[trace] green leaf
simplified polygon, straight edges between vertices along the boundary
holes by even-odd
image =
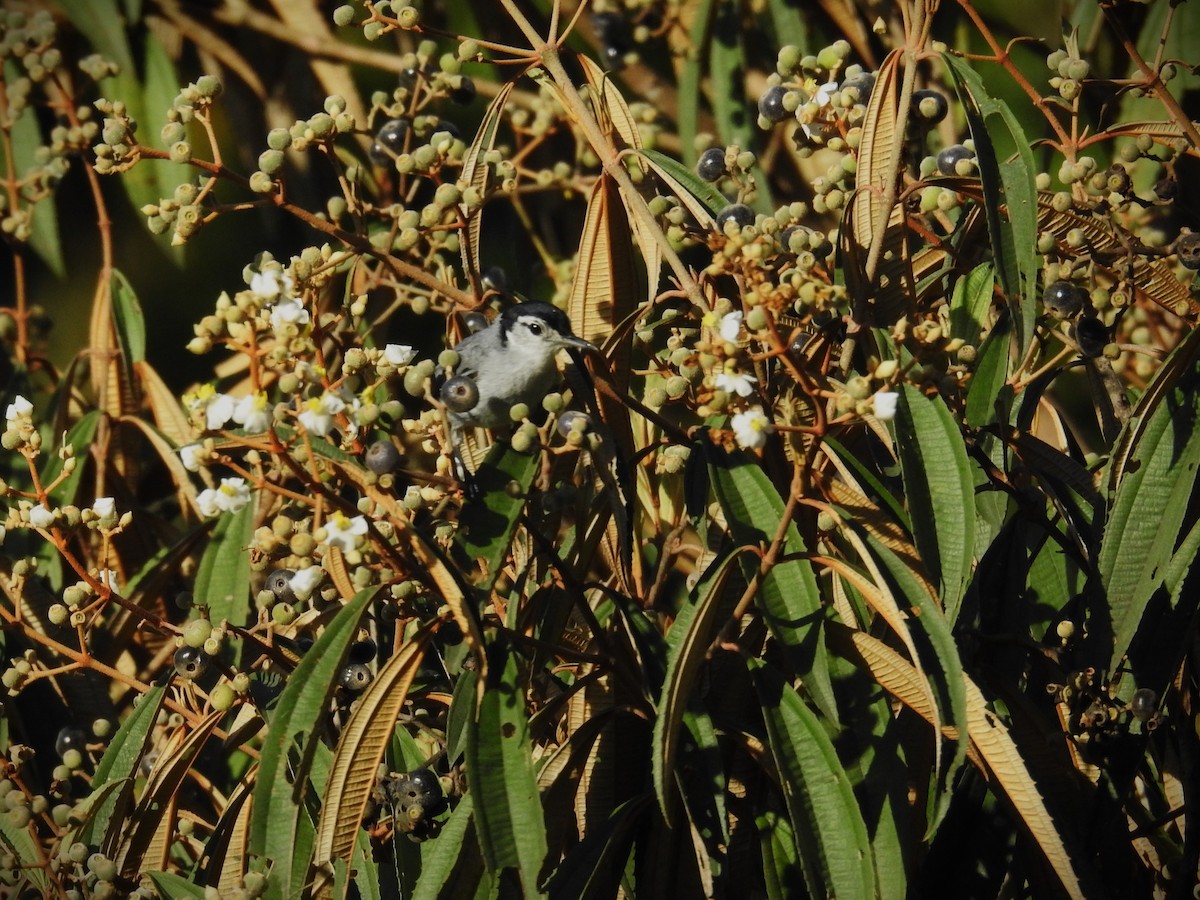
[[[758,659],[747,660],[758,691],[770,747],[794,833],[795,844],[811,897],[873,898],[876,891],[872,849],[863,816],[854,795],[849,778],[823,725],[791,686],[772,668]]]
[[[643,821],[643,815],[653,803],[653,798],[647,793],[624,802],[618,806],[604,819],[589,827],[583,840],[566,856],[548,885],[550,900],[601,900],[616,896],[623,864],[629,855],[635,827]]]
[[[964,419],[971,428],[979,428],[992,422],[1006,419],[1006,414],[996,410],[996,402],[1008,380],[1011,363],[1011,317],[1002,313],[979,349],[976,365],[969,385]]]
[[[773,566],[760,585],[756,599],[768,628],[777,641],[796,674],[804,679],[807,690],[823,713],[833,722],[837,722],[837,708],[833,693],[822,629],[826,614],[812,568],[806,560],[793,557],[808,550],[793,521],[786,525],[783,557],[792,557]],[[782,499],[759,464],[741,452],[730,453],[708,443],[706,449],[710,479],[735,541],[742,545],[768,547],[779,529],[785,509]],[[753,577],[758,568],[748,561],[743,565],[748,578]]]
[[[465,560],[479,560],[483,574],[479,587],[489,591],[503,565],[524,508],[529,488],[538,469],[537,456],[515,451],[505,443],[498,441],[491,448],[473,478],[483,494],[482,498],[464,505],[460,519],[460,527],[456,533],[455,542]],[[510,488],[514,482],[519,490]]]
[[[698,52],[687,56],[683,62],[679,78],[678,101],[678,121],[680,140],[685,163],[693,166],[699,156],[694,144],[698,129],[702,71],[702,55]],[[688,36],[688,46],[695,48],[704,47],[715,0],[699,0],[694,9],[692,22]]]
[[[797,851],[794,830],[788,818],[773,811],[769,810],[756,817],[756,826],[759,837],[766,891],[769,900],[784,900],[803,895],[804,882],[801,864]]]
[[[967,344],[976,345],[986,324],[994,290],[995,276],[994,266],[989,262],[979,265],[955,282],[950,307],[950,319],[951,337],[961,339]]]
[[[178,875],[166,872],[154,871],[149,871],[144,873],[153,883],[158,894],[165,900],[202,900],[207,895],[205,886],[195,884]]]
[[[233,513],[220,515],[199,565],[193,590],[198,601],[208,604],[209,616],[215,622],[226,620],[239,627],[248,623],[250,605],[250,582],[251,570],[249,550],[255,526],[255,505],[252,501]]]
[[[478,839],[488,870],[496,872],[508,866],[518,869],[525,896],[537,896],[539,874],[547,853],[547,837],[532,759],[528,719],[524,704],[525,689],[521,681],[516,655],[505,639],[499,637],[489,648],[488,682],[479,700],[477,714],[471,726],[466,748],[467,768],[472,774],[470,789],[475,799],[475,814]]]
[[[101,414],[99,410],[89,410],[69,430],[62,445],[71,446],[79,457],[84,457],[94,438]],[[81,502],[77,494],[86,466],[77,463],[74,470],[61,481],[50,493],[52,504],[57,506]],[[43,484],[51,483],[58,478],[63,468],[63,459],[54,453],[49,459],[42,475]],[[80,505],[90,505],[92,498],[88,498]]]
[[[993,254],[998,263],[997,270],[1014,322],[1019,323],[1018,340],[1019,354],[1023,355],[1032,341],[1037,314],[1036,285],[1038,274],[1036,247],[1038,228],[1034,162],[1030,143],[1007,104],[989,96],[979,75],[963,59],[944,51],[940,56],[950,71],[963,107],[974,144],[984,196],[984,205]],[[1012,156],[1002,160],[997,157],[997,143],[1012,151]]]
[[[250,853],[273,861],[266,897],[281,900],[297,895],[305,884],[315,832],[305,802],[314,753],[321,744],[324,719],[336,685],[336,674],[355,635],[363,612],[379,592],[378,588],[361,591],[339,611],[290,675],[273,714],[263,745],[253,797],[249,839]]]
[[[737,597],[724,588],[732,565],[746,548],[740,548],[709,566],[677,615],[667,635],[667,667],[654,725],[652,768],[655,790],[663,817],[669,821],[671,807],[668,790],[672,783],[681,725],[689,703],[695,692],[700,674],[716,631],[728,618]]]
[[[126,782],[121,789],[110,794],[95,811],[90,821],[80,832],[78,839],[86,844],[100,844],[103,837],[105,845],[110,845],[123,829],[125,816],[132,803],[133,778],[146,747],[147,738],[164,701],[165,690],[162,686],[152,688],[138,700],[137,704],[113,737],[98,765],[92,779],[92,791],[96,792],[110,783]]]
[[[1163,581],[1167,565],[1179,545],[1200,466],[1200,332],[1193,330],[1157,373],[1118,439],[1105,476],[1110,488],[1110,507],[1096,566],[1106,594],[1106,604],[1112,624],[1112,649],[1108,671],[1115,671],[1151,608],[1150,602]]]
[[[29,246],[55,275],[62,277],[66,274],[57,208],[54,197],[50,196],[33,205],[23,203],[22,207],[31,211]],[[38,164],[37,152],[46,142],[38,122],[37,110],[32,106],[27,106],[13,123],[9,133],[12,152],[11,169],[20,177]],[[11,59],[5,59],[3,69],[3,81],[10,85],[25,72]],[[5,146],[0,142],[0,165],[7,164]]]
[[[683,187],[697,199],[714,215],[724,208],[729,203],[715,186],[700,179],[693,169],[687,167],[659,151],[648,149],[644,149],[639,152],[660,166]]]
[[[412,895],[412,900],[432,900],[474,896],[484,870],[478,844],[475,838],[474,797],[469,790],[462,798],[445,823],[436,840],[427,841],[422,846],[421,876]]]
[[[744,87],[742,33],[740,20],[741,10],[740,3],[722,2],[716,6],[709,44],[709,81],[719,142],[724,145],[734,144],[745,148],[751,145],[755,120],[751,116]]]
[[[121,272],[114,270],[110,282],[113,315],[117,334],[131,372],[133,364],[145,362],[146,342],[146,326],[141,306],[131,285]]]
[[[928,817],[926,840],[931,839],[949,810],[955,780],[964,763],[968,744],[965,675],[947,615],[901,559],[867,530],[858,528],[859,533],[883,567],[894,591],[911,603],[914,613],[908,620],[910,632],[922,657],[923,669],[933,687],[942,724],[957,727],[958,739],[952,743],[952,753],[937,774],[937,789],[932,799],[933,807]]]
[[[949,410],[940,397],[927,398],[915,386],[901,385],[897,414],[894,421],[895,437],[916,545],[929,569],[939,579],[942,604],[951,625],[955,620],[970,574],[973,554],[975,505],[973,482],[962,436]]]
[[[0,847],[13,857],[17,866],[21,867],[23,873],[33,885],[42,891],[44,896],[49,896],[47,873],[41,864],[42,854],[30,828],[36,829],[35,823],[22,827],[17,827],[9,821],[7,815],[0,815]],[[6,748],[11,745],[5,744]]]

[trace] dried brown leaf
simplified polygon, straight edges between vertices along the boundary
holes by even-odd
[[[319,869],[338,859],[350,860],[366,804],[377,777],[377,771],[412,683],[420,667],[427,643],[433,632],[431,624],[417,631],[387,662],[361,697],[342,734],[330,768],[314,845],[313,866]]]

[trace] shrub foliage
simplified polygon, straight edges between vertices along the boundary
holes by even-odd
[[[981,1],[884,3],[875,22],[849,6],[707,0],[293,3],[263,5],[61,0],[0,11],[0,229],[4,235],[2,647],[0,894],[82,897],[620,897],[1188,896],[1197,877],[1195,644],[1200,390],[1196,154],[1189,4],[1065,3],[1067,22],[1015,21]],[[452,438],[439,384],[460,362],[453,346],[525,296],[554,302],[595,350],[562,354],[560,390],[515,401],[512,428]],[[196,317],[189,349],[207,374],[192,384],[160,330],[176,308]],[[173,272],[171,297],[140,290],[144,251]],[[64,348],[49,318],[87,320],[82,346]],[[227,280],[214,298],[203,268]]]

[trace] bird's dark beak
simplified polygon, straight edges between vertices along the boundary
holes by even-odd
[[[563,337],[564,346],[584,351],[595,351],[599,349],[592,343],[581,338],[572,335]]]

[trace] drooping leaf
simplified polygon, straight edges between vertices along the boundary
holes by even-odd
[[[110,286],[113,314],[119,342],[125,357],[129,371],[132,372],[135,365],[145,361],[146,345],[146,324],[140,303],[129,281],[121,272],[113,270]]]
[[[197,571],[194,593],[197,598],[208,605],[210,618],[217,622],[225,620],[237,626],[246,625],[249,616],[251,567],[248,549],[252,540],[255,523],[255,504],[251,501],[235,513],[221,513]]]
[[[143,873],[153,882],[155,889],[164,900],[203,900],[206,895],[206,889],[204,885],[195,884],[179,875],[173,873],[160,871],[148,871]]]
[[[1112,623],[1110,671],[1114,671],[1128,650],[1155,593],[1163,581],[1166,565],[1180,542],[1200,467],[1200,332],[1193,330],[1165,363],[1143,395],[1117,443],[1106,471],[1109,511],[1096,566],[1106,594],[1105,606]]]
[[[762,579],[756,599],[768,628],[797,674],[804,678],[807,690],[823,713],[832,721],[837,722],[837,708],[832,689],[822,631],[826,616],[814,574],[808,562],[802,559],[792,558],[773,565]],[[703,449],[707,455],[709,478],[735,541],[743,545],[769,547],[778,532],[785,512],[783,500],[761,467],[742,452],[730,453],[709,444]],[[788,522],[784,530],[783,556],[790,556],[806,551],[805,544],[794,522]]]
[[[89,823],[80,831],[79,840],[88,844],[99,844],[103,838],[106,844],[124,827],[126,814],[132,805],[133,777],[145,751],[147,738],[165,699],[165,688],[154,687],[140,698],[137,705],[111,740],[93,775],[92,788],[94,792],[109,784],[121,782],[123,786],[120,790],[109,795],[93,814]]]
[[[499,574],[525,506],[527,494],[538,468],[537,456],[516,452],[505,443],[497,441],[490,449],[488,455],[474,477],[482,496],[479,502],[466,505],[460,519],[461,526],[456,533],[455,542],[466,560],[476,561],[481,571],[479,587],[488,591]],[[517,490],[509,489],[515,483]]]
[[[363,612],[378,593],[378,589],[363,590],[337,613],[288,678],[287,685],[280,696],[263,743],[254,793],[250,829],[250,852],[273,861],[266,897],[280,900],[297,895],[306,880],[315,834],[305,803],[313,755],[322,740],[323,720],[337,683],[336,674],[355,635]]]
[[[531,754],[530,727],[524,703],[525,693],[515,655],[505,640],[497,639],[489,648],[489,677],[478,699],[477,714],[470,726],[466,748],[467,768],[473,773],[470,789],[474,796],[474,815],[479,842],[488,870],[495,872],[511,866],[517,869],[525,896],[538,896],[538,880],[547,850],[547,838]]]
[[[917,388],[906,384],[901,387],[897,414],[894,421],[896,441],[916,544],[931,571],[938,578],[942,605],[949,621],[953,624],[970,575],[973,558],[974,521],[975,513],[974,487],[962,437],[952,415],[940,397],[926,398]]]
[[[1032,340],[1037,313],[1036,290],[1038,267],[1036,244],[1039,223],[1034,177],[1037,170],[1029,141],[1006,103],[989,95],[979,74],[960,58],[944,51],[941,55],[953,78],[975,146],[983,192],[983,202],[998,277],[1008,302],[1018,341],[1018,352],[1023,354]],[[1011,157],[999,158],[996,144],[1011,149]]]
[[[369,796],[376,779],[378,766],[393,732],[395,723],[422,661],[431,629],[427,624],[407,640],[380,670],[368,688],[359,699],[339,741],[325,788],[314,849],[314,865],[319,866],[337,859],[347,860],[350,856]]]
[[[849,779],[821,721],[773,668],[757,659],[749,659],[749,666],[758,692],[771,749],[794,834],[798,854],[810,896],[871,897],[875,895],[875,878],[872,860],[873,853],[864,820]]]
[[[734,599],[724,589],[730,570],[744,548],[740,548],[709,567],[678,613],[667,636],[667,669],[662,693],[658,700],[653,737],[654,753],[652,767],[655,789],[663,816],[669,820],[671,808],[668,791],[674,780],[672,776],[680,738],[680,728],[710,646],[718,628],[727,620]]]
[[[483,873],[483,862],[475,832],[474,796],[469,790],[461,799],[445,823],[436,840],[427,841],[422,847],[421,876],[412,895],[412,900],[450,900],[450,898],[475,896]]]

